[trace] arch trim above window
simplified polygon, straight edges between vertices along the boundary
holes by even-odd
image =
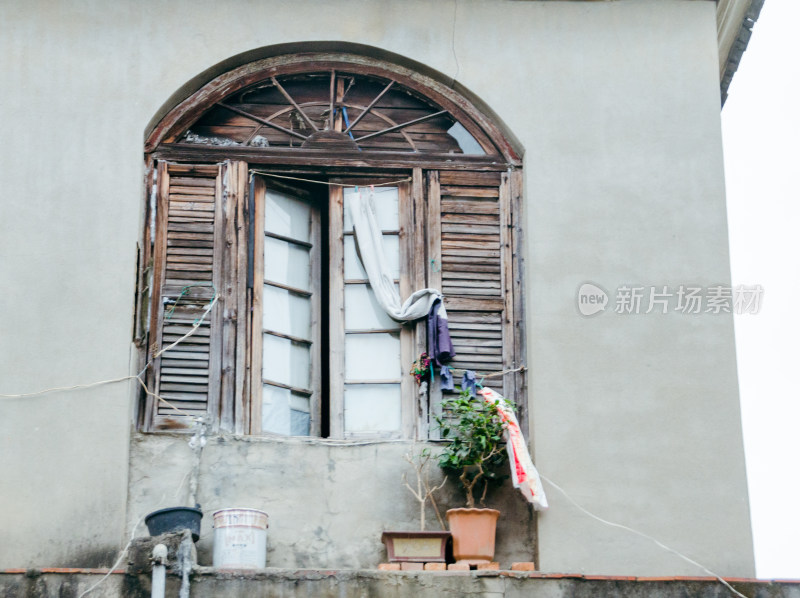
[[[155,126],[146,139],[145,152],[198,155],[197,149],[218,151],[284,155],[317,154],[329,149],[346,159],[350,155],[363,159],[372,156],[418,159],[422,157],[456,160],[477,165],[488,163],[516,166],[521,164],[520,154],[496,124],[463,94],[429,76],[389,62],[353,54],[331,53],[303,53],[278,56],[249,63],[216,77],[171,109]]]

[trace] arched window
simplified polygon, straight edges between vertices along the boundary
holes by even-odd
[[[214,78],[168,112],[150,133],[145,147],[151,185],[147,210],[140,306],[145,361],[154,357],[150,380],[155,393],[170,404],[144,396],[139,425],[148,430],[187,428],[190,414],[208,412],[214,428],[239,433],[355,437],[435,437],[430,421],[442,398],[437,380],[422,395],[408,372],[413,360],[426,349],[425,321],[404,325],[389,318],[378,306],[360,262],[345,199],[357,189],[374,195],[386,255],[403,299],[418,288],[433,287],[443,292],[457,355],[451,366],[485,373],[517,368],[523,361],[521,238],[520,159],[496,125],[465,97],[431,77],[395,64],[348,54],[302,54],[275,57],[248,64]],[[498,390],[513,400],[524,396],[524,377],[516,372],[493,379]],[[202,316],[199,330],[160,356],[157,351],[184,336]],[[215,292],[220,298],[203,318]]]

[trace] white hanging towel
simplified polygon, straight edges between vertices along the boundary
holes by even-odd
[[[442,296],[436,289],[427,288],[416,291],[402,303],[394,283],[383,248],[383,235],[377,219],[374,202],[374,195],[371,191],[367,197],[360,191],[349,189],[345,191],[346,206],[353,223],[355,236],[361,262],[368,276],[369,282],[378,302],[389,316],[398,321],[413,321],[427,316],[434,300]]]
[[[506,425],[507,451],[509,458],[513,486],[521,491],[524,497],[533,505],[536,510],[546,510],[548,506],[542,483],[537,470],[532,461],[515,414],[505,398],[491,389],[485,387],[477,392],[488,403],[496,404],[498,408],[498,414]]]

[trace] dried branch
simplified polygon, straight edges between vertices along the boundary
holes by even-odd
[[[402,479],[403,483],[419,503],[421,531],[425,531],[426,525],[426,517],[425,508],[426,502],[430,499],[435,511],[438,520],[444,530],[444,523],[433,495],[445,485],[447,478],[445,478],[439,486],[431,487],[429,476],[429,463],[431,456],[430,452],[426,449],[415,455],[413,451],[406,454],[404,458],[413,468],[417,479],[416,490],[408,483],[407,474],[403,472]]]

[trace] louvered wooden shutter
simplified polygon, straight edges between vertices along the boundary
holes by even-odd
[[[185,335],[202,316],[217,290],[221,291],[221,254],[223,241],[222,168],[218,165],[182,165],[162,163],[158,166],[158,200],[156,212],[153,287],[155,291],[151,307],[149,358]],[[179,411],[152,397],[147,398],[146,422],[151,430],[189,428],[192,421],[184,414],[199,414],[210,411],[213,421],[217,418],[219,406],[221,343],[221,301],[203,319],[197,331],[174,348],[155,358],[149,380],[152,390]]]
[[[473,370],[479,373],[495,372],[516,367],[514,315],[511,208],[508,173],[441,171],[429,173],[429,194],[428,203],[430,274],[431,286],[438,286],[444,294],[451,335],[457,355],[450,365],[455,368]],[[514,376],[508,375],[485,381],[486,385],[494,388],[516,402]]]

